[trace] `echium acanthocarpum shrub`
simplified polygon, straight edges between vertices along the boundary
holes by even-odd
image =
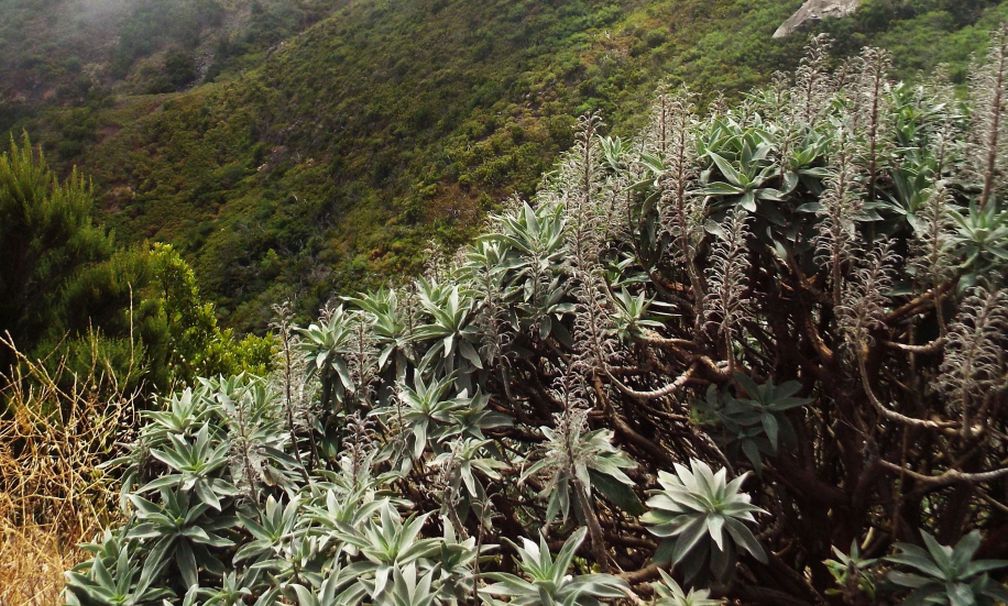
[[[383,288],[354,297],[348,297],[347,302],[359,309],[362,313],[362,323],[369,327],[377,354],[373,371],[377,373],[376,381],[381,388],[375,397],[383,400],[389,398],[391,391],[389,385],[401,380],[405,374],[409,361],[413,356],[413,335],[418,323],[417,284],[410,284],[397,289]]]
[[[468,250],[463,268],[464,275],[470,276],[477,295],[482,301],[479,312],[484,331],[484,350],[492,361],[506,354],[506,346],[515,336],[509,328],[534,341],[546,340],[552,336],[569,345],[572,337],[561,319],[573,310],[566,283],[571,269],[566,253],[566,219],[559,201],[542,198],[537,208],[519,200],[514,211],[495,216],[492,230]]]
[[[506,364],[505,351],[510,340],[509,322],[513,319],[505,303],[509,293],[504,292],[511,286],[505,283],[507,275],[496,270],[507,254],[506,248],[498,242],[484,241],[467,252],[462,269],[472,282],[478,306],[475,322],[479,325],[481,336],[479,351],[488,362]],[[523,292],[527,298],[535,300],[541,298],[540,292],[546,286],[543,282],[543,264],[537,259],[533,259],[529,266],[532,274],[528,278],[528,283],[532,288]]]
[[[343,423],[346,416],[360,410],[370,410],[373,393],[372,383],[377,377],[378,354],[375,337],[366,312],[346,309],[345,305],[328,304],[322,311],[319,321],[299,330],[301,350],[308,356],[310,371],[320,382],[320,408],[324,411],[319,421],[332,440],[326,440],[325,447],[338,449],[344,437]]]
[[[478,303],[471,289],[466,285],[449,281],[437,282],[420,279],[418,283],[419,300],[423,311],[423,323],[414,330],[413,339],[426,350],[416,363],[424,372],[433,374],[434,378],[451,377],[458,389],[473,392],[486,368],[478,352],[481,345],[480,328],[476,321],[477,317],[476,311]]]
[[[589,413],[587,387],[578,383],[578,378],[566,375],[557,379],[556,396],[564,405],[564,411],[555,415],[553,427],[544,426],[539,429],[547,439],[541,458],[527,469],[523,477],[539,477],[544,483],[541,495],[547,499],[546,520],[549,524],[558,513],[565,522],[572,510],[578,518],[586,522],[592,550],[597,564],[604,570],[610,569],[603,531],[594,507],[593,493],[600,491],[610,499],[618,500],[626,491],[624,487],[634,483],[622,470],[635,467],[635,463],[613,446],[613,432],[604,429],[588,430],[587,419]]]
[[[573,575],[569,574],[577,549],[584,540],[586,532],[582,529],[568,537],[554,558],[544,537],[540,535],[538,544],[522,536],[521,545],[513,544],[520,557],[519,567],[522,577],[507,573],[489,573],[488,578],[496,582],[481,590],[487,594],[506,597],[508,602],[501,602],[491,598],[485,602],[492,605],[509,604],[528,606],[594,606],[601,603],[600,598],[618,599],[627,597],[628,589],[624,580],[608,574]]]
[[[750,495],[741,490],[745,475],[728,481],[725,468],[715,472],[703,462],[693,460],[689,468],[676,464],[675,473],[659,472],[659,488],[646,504],[649,510],[642,518],[650,533],[659,538],[661,542],[656,558],[660,561],[670,561],[685,574],[688,582],[701,575],[723,581],[730,575],[736,559],[742,553],[747,553],[760,560],[766,560],[767,556],[748,526],[755,521],[754,514],[765,513],[751,503]]]
[[[124,525],[90,547],[93,557],[70,574],[69,603],[83,605],[137,602],[322,605],[605,604],[708,604],[723,600],[747,604],[992,603],[1004,596],[999,560],[1007,557],[1008,372],[1006,368],[1008,225],[997,190],[1004,152],[974,137],[966,154],[960,140],[996,103],[951,98],[945,85],[896,83],[884,52],[867,50],[837,74],[825,38],[816,38],[798,73],[736,103],[724,98],[700,111],[688,93],[661,88],[648,125],[635,137],[604,134],[598,116],[583,117],[574,144],[530,201],[515,200],[490,220],[485,234],[412,284],[346,298],[299,331],[284,313],[278,321],[278,372],[269,381],[248,377],[210,379],[168,398],[149,415],[129,458]],[[981,165],[988,149],[995,149],[995,178],[985,203]]]
[[[349,371],[349,354],[353,332],[351,315],[341,306],[326,306],[322,311],[318,321],[298,330],[302,338],[300,344],[304,353],[312,362],[312,372],[317,373],[322,386],[321,405],[326,409],[342,407],[345,396],[353,391],[354,386]]]

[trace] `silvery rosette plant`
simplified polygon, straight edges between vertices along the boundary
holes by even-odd
[[[741,490],[746,474],[728,481],[725,468],[715,472],[703,461],[691,460],[689,469],[677,463],[674,474],[661,471],[658,478],[660,488],[646,503],[648,510],[641,518],[649,532],[662,540],[655,557],[660,561],[669,561],[690,580],[700,575],[705,563],[712,578],[720,582],[728,579],[740,554],[748,554],[760,561],[766,561],[766,553],[750,529],[756,522],[755,514],[766,512],[751,503],[751,496]]]

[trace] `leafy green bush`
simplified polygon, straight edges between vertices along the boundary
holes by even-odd
[[[204,374],[239,372],[245,370],[264,372],[272,354],[269,340],[252,336],[240,340],[218,326],[213,305],[201,300],[192,269],[169,245],[118,249],[110,233],[92,220],[93,194],[90,184],[75,170],[67,180],[59,182],[43,156],[26,138],[20,145],[11,140],[9,150],[0,155],[0,247],[5,252],[0,264],[0,324],[6,343],[0,350],[0,376],[14,381],[15,352],[8,344],[32,360],[43,359],[49,366],[68,365],[68,373],[58,372],[67,381],[90,375],[96,360],[105,360],[103,372],[113,376],[123,394],[139,389],[166,389]]]

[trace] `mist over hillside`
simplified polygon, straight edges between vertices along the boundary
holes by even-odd
[[[252,64],[258,59],[252,57],[309,26],[337,6],[339,2],[255,0],[250,2],[239,0],[3,0],[4,21],[0,26],[0,50],[6,59],[0,71],[0,127],[7,127],[16,117],[48,105],[81,105],[108,94],[139,94],[178,91]]]

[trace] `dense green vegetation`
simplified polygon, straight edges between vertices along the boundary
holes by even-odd
[[[415,281],[331,302],[308,327],[297,327],[285,307],[274,322],[279,348],[276,372],[265,378],[244,375],[210,378],[167,396],[117,463],[127,479],[126,520],[89,546],[93,557],[68,574],[70,604],[488,605],[713,604],[724,598],[746,605],[800,606],[809,604],[994,606],[1008,601],[1008,502],[1008,292],[1004,278],[1008,263],[1008,28],[1005,24],[993,36],[989,55],[969,70],[970,86],[961,98],[947,78],[896,84],[889,53],[868,47],[833,71],[826,36],[816,37],[795,72],[728,104],[698,105],[699,98],[680,87],[660,87],[635,137],[614,137],[594,111],[579,118],[573,143],[527,201],[516,198],[474,241]]]
[[[965,82],[970,57],[984,46],[988,31],[1008,15],[1000,4],[981,0],[866,0],[852,18],[825,22],[822,27],[837,40],[839,50],[845,54],[857,53],[865,44],[873,44],[889,49],[894,55],[894,66],[902,73],[911,75],[917,72],[929,73],[941,64],[947,65],[951,80],[960,84]]]
[[[258,53],[272,31],[295,31],[319,12],[265,13],[262,26],[245,29],[250,46],[236,51],[248,69],[178,95],[117,97],[81,110],[48,111],[40,118],[19,123],[50,148],[69,152],[61,160],[82,162],[103,193],[104,216],[124,238],[168,240],[193,264],[207,293],[218,302],[223,320],[232,326],[264,328],[272,302],[295,296],[301,312],[313,310],[333,292],[381,282],[421,269],[431,247],[453,247],[473,234],[486,212],[511,193],[530,194],[555,153],[567,146],[576,114],[598,108],[629,132],[641,124],[655,82],[687,83],[707,101],[769,81],[774,71],[792,66],[804,39],[771,40],[771,32],[800,3],[775,0],[507,2],[411,0],[407,2],[361,2],[338,6],[332,15],[265,54]],[[896,69],[907,78],[947,61],[958,79],[970,54],[983,46],[984,33],[1008,12],[1001,2],[869,0],[858,17],[822,25],[838,33],[840,56],[871,42],[893,49]]]
[[[431,237],[458,242],[496,200],[514,189],[529,193],[551,157],[570,136],[571,118],[583,103],[614,105],[632,64],[648,63],[633,78],[640,94],[646,74],[660,65],[646,45],[631,59],[626,45],[644,33],[643,24],[661,18],[641,9],[631,34],[613,42],[611,48],[596,48],[604,29],[624,23],[623,7],[593,3],[483,5],[458,1],[444,5],[363,3],[347,8],[268,58],[265,65],[243,78],[168,101],[163,110],[125,128],[97,148],[88,167],[108,189],[128,183],[127,200],[113,202],[126,211],[111,218],[122,232],[167,239],[196,255],[195,264],[211,293],[220,294],[227,309],[250,302],[231,322],[263,325],[266,303],[288,294],[292,284],[305,295],[304,307],[312,309],[335,287],[417,268]],[[784,11],[779,6],[762,17],[762,29],[771,28]],[[677,11],[663,16],[685,23],[700,11]],[[601,67],[597,53],[608,57]],[[677,50],[690,43],[676,40]]]
[[[90,376],[98,382],[93,389],[113,389],[120,393],[145,392],[190,382],[197,375],[266,369],[271,352],[269,340],[252,336],[240,340],[218,326],[213,306],[200,298],[194,275],[188,264],[168,245],[117,247],[111,234],[92,219],[93,194],[89,183],[77,173],[60,183],[43,158],[26,140],[20,145],[11,142],[9,149],[0,155],[0,337],[0,394],[9,393],[10,383],[21,380],[18,371],[21,362],[33,363],[41,359],[53,376],[62,376],[69,384]]]

